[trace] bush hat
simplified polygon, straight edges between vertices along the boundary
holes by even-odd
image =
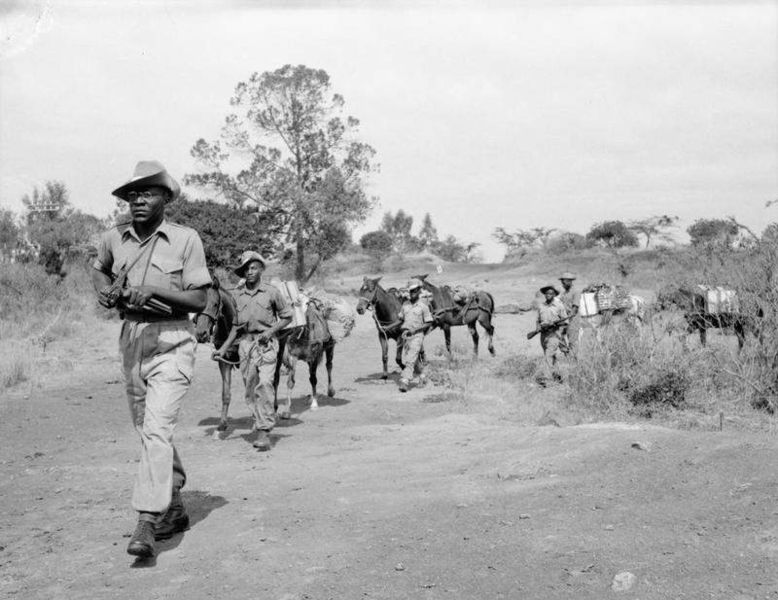
[[[420,280],[415,278],[408,280],[408,282],[406,288],[409,292],[415,289],[417,289],[422,288],[422,284]]]
[[[559,295],[559,292],[555,286],[551,285],[547,285],[540,288],[540,293],[545,295],[545,293],[549,290],[553,291],[555,295]]]
[[[570,272],[564,272],[559,278],[559,280],[575,280],[576,278],[575,274],[574,274]]]
[[[249,250],[242,253],[239,265],[233,270],[236,275],[243,277],[248,264],[254,261],[260,262],[264,270],[266,263],[262,256],[258,252]]]
[[[127,194],[131,191],[141,188],[151,186],[158,186],[163,187],[169,190],[171,194],[171,201],[176,199],[180,194],[180,186],[169,174],[161,163],[157,161],[151,160],[149,161],[139,161],[136,166],[132,176],[130,180],[113,191],[112,195],[119,197],[123,200],[127,200]]]

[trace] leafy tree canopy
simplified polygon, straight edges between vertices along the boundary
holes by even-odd
[[[664,241],[672,241],[672,236],[669,230],[677,225],[678,220],[678,216],[661,215],[639,220],[629,222],[628,229],[638,234],[645,236],[645,247],[648,248],[652,237],[656,237]]]
[[[335,231],[341,241],[347,228],[364,220],[376,201],[366,194],[366,179],[374,169],[374,149],[357,138],[359,121],[352,116],[343,117],[344,98],[332,92],[329,75],[323,70],[312,69],[302,65],[287,65],[274,71],[255,73],[246,81],[238,83],[230,103],[234,110],[226,119],[218,139],[214,141],[198,140],[191,150],[201,172],[185,176],[184,183],[214,192],[235,207],[256,210],[273,233],[273,240],[293,251],[295,258],[295,277],[303,282],[310,278],[331,250]]]
[[[733,220],[727,219],[699,219],[686,229],[693,246],[706,245],[713,245],[730,246],[739,232],[739,227]]]
[[[634,232],[629,229],[622,221],[606,221],[593,226],[585,237],[592,242],[602,244],[609,248],[634,247],[638,247],[638,239]]]

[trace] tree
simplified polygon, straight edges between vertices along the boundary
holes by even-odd
[[[198,231],[203,242],[207,262],[210,267],[222,267],[229,268],[234,265],[238,256],[245,250],[254,250],[265,256],[274,254],[278,249],[278,244],[274,242],[268,226],[256,211],[218,203],[210,200],[202,201],[190,201],[184,194],[167,206],[166,217],[170,221],[194,228]]]
[[[25,195],[22,199],[23,204],[29,209],[26,218],[25,232],[28,240],[38,250],[38,262],[44,266],[48,274],[65,275],[64,266],[67,259],[88,254],[90,238],[95,236],[105,228],[105,223],[95,216],[83,213],[73,208],[69,200],[69,193],[64,183],[56,181],[47,181],[41,191],[36,185],[31,195]]]
[[[448,235],[444,240],[437,242],[432,248],[432,252],[444,260],[451,262],[465,262],[469,253],[476,248],[477,244],[469,246],[462,243],[453,235]]]
[[[437,231],[432,222],[430,214],[426,213],[422,222],[422,225],[418,235],[419,244],[422,249],[428,249],[434,244],[439,241]]]
[[[634,247],[638,247],[638,240],[636,235],[621,221],[606,221],[593,226],[586,236],[589,241],[602,244],[609,248]]]
[[[416,244],[411,232],[413,224],[413,216],[405,213],[403,209],[399,209],[395,215],[390,212],[385,213],[382,221],[381,230],[390,235],[393,241],[393,249],[400,254],[402,254],[412,249]]]
[[[649,247],[652,235],[664,241],[672,241],[672,237],[668,229],[676,226],[678,220],[677,216],[660,215],[650,217],[645,219],[632,221],[628,226],[629,230],[645,236],[645,248]]]
[[[218,140],[211,142],[199,139],[190,151],[202,172],[185,176],[184,183],[214,191],[235,207],[252,207],[273,224],[274,240],[288,246],[294,253],[296,279],[306,282],[317,269],[328,250],[316,244],[330,244],[331,235],[320,236],[319,232],[341,230],[364,219],[376,201],[367,196],[365,189],[366,178],[373,170],[374,149],[355,138],[360,121],[350,116],[342,118],[344,100],[341,95],[332,93],[329,75],[325,71],[299,66],[287,65],[271,72],[255,73],[246,81],[237,83],[231,104],[235,112],[227,116]],[[310,252],[318,254],[311,265],[305,258]]]
[[[12,211],[5,209],[0,209],[0,253],[4,256],[10,256],[12,252],[18,246],[20,235],[20,229],[16,223],[16,217]]]
[[[691,243],[694,246],[710,245],[715,246],[730,247],[733,241],[738,234],[739,230],[738,225],[730,220],[724,219],[699,219],[686,229],[690,237]]]
[[[360,239],[360,246],[372,257],[378,261],[388,255],[392,250],[393,241],[391,236],[386,232],[381,230],[365,233]]]
[[[511,259],[522,258],[531,248],[542,248],[547,244],[551,235],[556,229],[552,228],[536,227],[525,230],[517,230],[512,233],[509,232],[502,227],[497,227],[491,236],[506,247],[506,260]]]

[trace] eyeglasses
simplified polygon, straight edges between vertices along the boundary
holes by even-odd
[[[154,197],[161,195],[160,192],[153,191],[133,192],[128,192],[126,196],[128,202],[134,201],[138,199],[148,200]]]

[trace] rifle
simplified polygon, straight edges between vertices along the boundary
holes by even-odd
[[[121,268],[116,277],[104,295],[105,295],[112,305],[116,305],[120,298],[121,293],[125,286],[128,272],[132,265],[126,265]],[[171,315],[173,311],[171,306],[153,297],[147,301],[146,306],[162,314]]]
[[[116,305],[126,284],[127,275],[131,268],[134,266],[149,247],[153,248],[156,243],[156,238],[153,244],[145,246],[132,260],[126,262],[124,266],[118,272],[115,279],[104,293],[106,298],[112,306]],[[171,306],[163,302],[152,297],[147,301],[146,306],[162,314],[171,315],[173,311]]]
[[[526,334],[527,339],[530,340],[543,331],[547,331],[558,326],[563,323],[569,319],[569,317],[565,317],[554,322],[546,325],[540,326],[536,329]]]

